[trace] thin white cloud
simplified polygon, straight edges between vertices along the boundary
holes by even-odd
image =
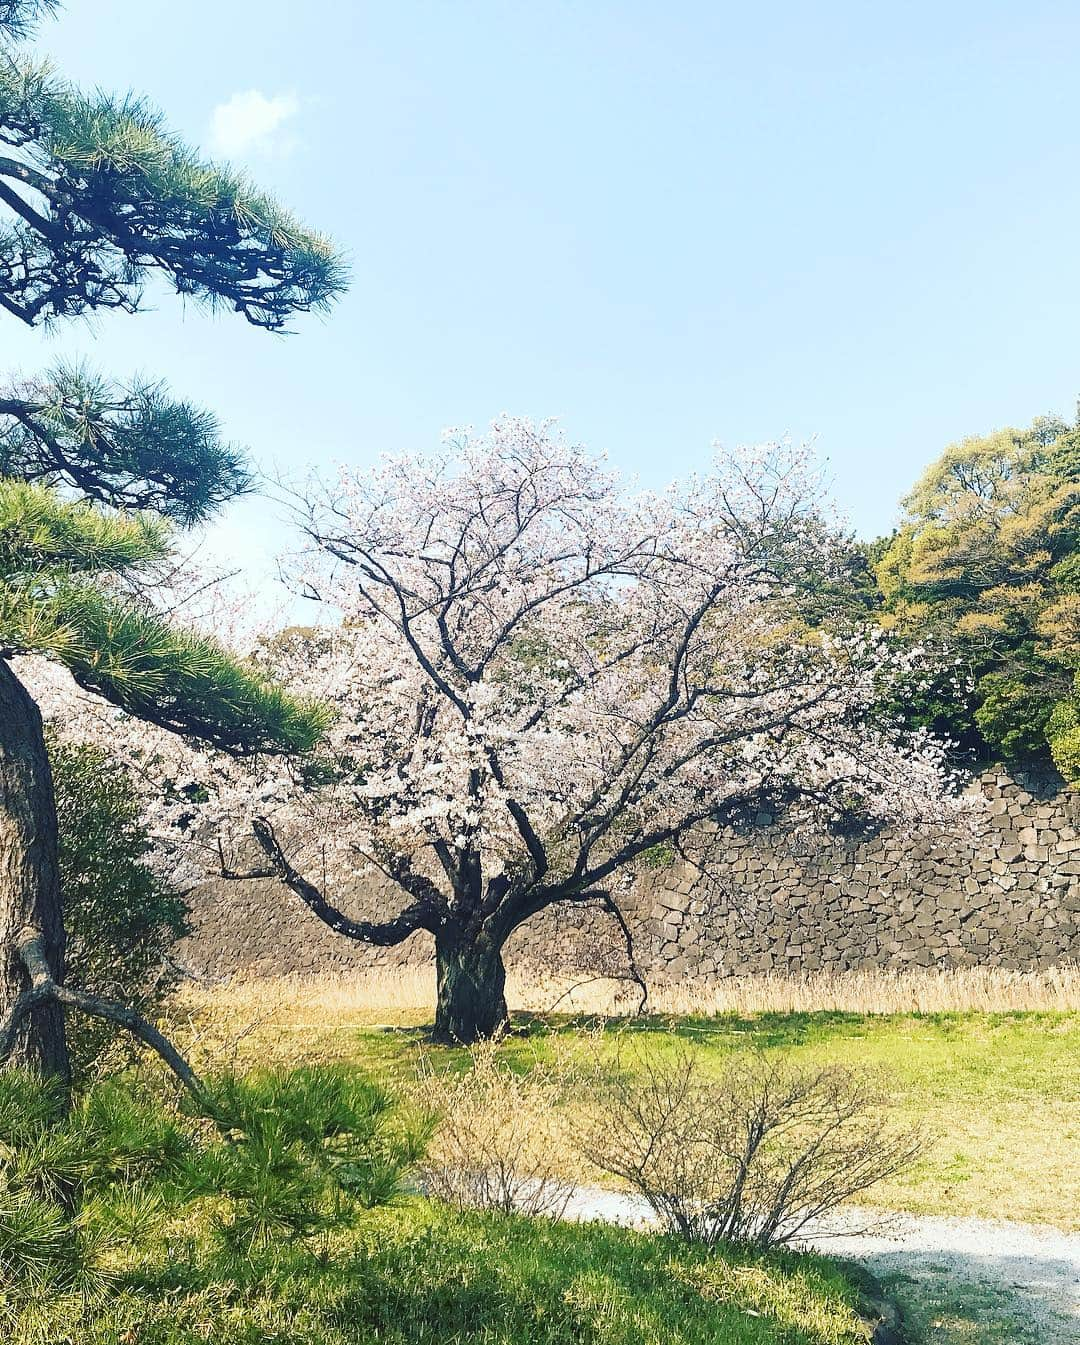
[[[298,112],[300,105],[297,96],[291,93],[268,97],[258,89],[234,93],[227,101],[215,107],[211,116],[210,139],[215,153],[230,157],[239,157],[253,152],[266,157],[282,157],[296,148],[297,138],[288,125]]]

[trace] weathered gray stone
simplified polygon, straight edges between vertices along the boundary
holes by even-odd
[[[783,968],[798,972],[824,967],[970,965],[1042,967],[1080,958],[1080,802],[1051,781],[1015,781],[995,770],[973,783],[973,827],[955,837],[913,838],[886,833],[865,840],[793,839],[766,825],[717,835],[723,856],[710,866],[714,880],[680,866],[667,873],[652,871],[623,903],[646,975],[703,983],[710,978]],[[366,967],[427,964],[432,954],[430,935],[420,933],[395,949],[373,949],[338,937],[269,881],[242,887],[211,885],[193,900],[193,933],[180,952],[184,964],[211,977],[238,972],[254,976],[311,975],[328,966],[343,976]],[[625,946],[611,916],[596,908],[561,907],[541,913],[514,934],[506,950],[509,965],[618,975],[625,966]],[[401,902],[376,884],[331,883],[327,894],[348,914],[362,916],[392,909]]]

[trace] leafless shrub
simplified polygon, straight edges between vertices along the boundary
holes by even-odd
[[[426,1192],[459,1208],[475,1208],[562,1217],[573,1188],[558,1172],[559,1158],[568,1148],[560,1107],[570,1090],[570,1067],[567,1061],[553,1065],[538,1061],[528,1070],[521,1073],[499,1058],[493,1043],[481,1043],[471,1049],[469,1069],[458,1075],[435,1072],[429,1061],[423,1061],[418,1072],[417,1095],[421,1106],[440,1117],[436,1132],[420,1171]]]
[[[724,1241],[762,1248],[789,1243],[811,1222],[908,1165],[921,1150],[920,1132],[889,1126],[882,1096],[865,1075],[838,1067],[799,1068],[774,1063],[755,1053],[741,1054],[720,1078],[706,1076],[692,1052],[637,1043],[629,1060],[624,1046],[616,1069],[606,1073],[587,1127],[584,1151],[599,1169],[625,1180],[644,1197],[666,1229],[688,1240],[708,1244]]]

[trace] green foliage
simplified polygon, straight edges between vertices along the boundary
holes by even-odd
[[[159,111],[133,95],[86,94],[57,77],[50,66],[9,50],[0,64],[0,139],[23,152],[18,159],[0,159],[0,179],[9,184],[5,199],[15,219],[0,241],[0,269],[6,309],[29,323],[76,315],[105,306],[136,310],[147,270],[165,273],[180,295],[238,311],[256,326],[278,331],[293,312],[326,308],[344,287],[344,267],[332,246],[234,170],[209,164],[166,127]],[[7,5],[7,23],[0,12],[0,30],[20,37],[42,5]]]
[[[1078,674],[1072,690],[1072,694],[1060,700],[1054,706],[1046,723],[1046,736],[1056,766],[1066,779],[1075,782],[1080,781],[1080,674]]]
[[[123,709],[178,732],[192,734],[230,751],[308,750],[327,728],[328,712],[313,703],[289,697],[252,664],[236,658],[210,637],[177,628],[155,613],[148,598],[126,584],[128,576],[169,555],[169,529],[156,515],[115,512],[84,501],[63,499],[54,489],[38,483],[0,478],[0,651],[39,653],[63,663],[83,686],[95,690]]]
[[[93,1300],[109,1280],[103,1255],[109,1243],[109,1229],[94,1207],[93,1192],[116,1182],[161,1175],[174,1165],[184,1141],[161,1113],[116,1093],[113,1085],[106,1085],[64,1115],[62,1093],[32,1073],[9,1069],[0,1076],[0,1302],[9,1310],[67,1289]]]
[[[936,642],[966,673],[972,687],[972,697],[915,709],[936,727],[950,731],[966,746],[1020,765],[1048,759],[1055,704],[1069,700],[1074,669],[1080,662],[1080,431],[1052,418],[1040,418],[1026,431],[1008,429],[951,446],[928,470],[905,501],[906,519],[896,534],[877,548],[875,571],[885,605],[885,622],[916,640]],[[1053,755],[1060,764],[1072,760],[1065,749]],[[1071,765],[1066,778],[1080,779]]]
[[[98,1085],[65,1119],[57,1119],[36,1078],[14,1073],[0,1075],[0,1335],[18,1345],[53,1345],[62,1339],[97,1345],[132,1339],[179,1345],[210,1338],[225,1345],[274,1340],[299,1345],[352,1345],[476,1339],[499,1345],[526,1340],[538,1345],[664,1345],[678,1341],[744,1345],[856,1345],[866,1339],[857,1290],[838,1268],[819,1258],[711,1253],[621,1229],[456,1212],[414,1198],[372,1210],[352,1186],[354,1171],[407,1162],[417,1143],[382,1090],[344,1071],[312,1071],[215,1083],[212,1121],[181,1118],[115,1084]],[[50,1197],[40,1161],[17,1170],[16,1154],[56,1135],[68,1139],[87,1157],[64,1202]],[[307,1178],[259,1175],[260,1164],[277,1172],[291,1154]],[[341,1177],[348,1187],[336,1204],[319,1193]],[[389,1190],[381,1180],[367,1193],[380,1204]]]
[[[209,517],[224,503],[250,488],[250,479],[242,452],[222,440],[216,418],[205,410],[173,398],[164,384],[136,380],[124,386],[95,374],[84,365],[60,364],[41,378],[17,385],[0,404],[6,419],[0,422],[0,475],[47,484],[70,484],[86,498],[111,506],[154,511],[184,526]]]
[[[152,515],[107,513],[81,501],[67,501],[49,488],[0,476],[0,578],[16,589],[21,578],[25,589],[30,587],[29,576],[46,573],[45,587],[67,571],[91,574],[121,571],[160,560],[168,554],[168,528]]]
[[[1006,760],[1020,762],[1045,756],[1049,723],[1055,702],[1038,695],[1036,689],[1040,681],[1038,664],[1033,656],[1026,659],[1020,657],[1010,660],[1009,671],[989,672],[979,679],[975,686],[977,705],[974,711],[974,721],[985,741],[997,749]]]
[[[778,579],[791,583],[793,600],[791,606],[793,618],[815,630],[846,631],[863,624],[880,609],[881,600],[870,558],[870,547],[851,538],[833,539],[823,519],[815,520],[821,536],[820,548],[801,548],[785,563],[771,562]]]
[[[329,711],[313,701],[293,698],[257,668],[231,654],[213,639],[194,632],[179,630],[138,602],[117,600],[93,587],[74,585],[56,590],[53,600],[57,629],[65,643],[57,651],[77,680],[132,714],[175,731],[196,736],[231,751],[307,750],[320,738],[329,721]]]
[[[137,1265],[149,1255],[166,1281],[173,1276],[172,1248],[183,1231],[198,1227],[205,1275],[234,1280],[252,1275],[254,1259],[293,1244],[299,1253],[293,1269],[317,1264],[304,1240],[355,1226],[364,1211],[394,1199],[426,1140],[428,1126],[409,1117],[386,1091],[353,1072],[313,1067],[293,1075],[223,1076],[209,1087],[205,1107],[192,1107],[185,1116],[112,1080],[94,1085],[65,1115],[60,1092],[29,1073],[12,1070],[0,1074],[0,1329],[35,1320],[65,1292],[85,1310],[100,1311],[103,1288],[113,1297],[123,1284],[138,1289]]]
[[[306,750],[326,728],[323,710],[288,698],[252,666],[201,635],[179,631],[153,609],[154,572],[170,555],[169,522],[184,526],[205,520],[251,484],[242,456],[221,437],[215,417],[173,396],[159,383],[116,384],[76,365],[59,364],[44,378],[17,385],[0,398],[0,657],[31,651],[61,661],[81,683],[132,713],[233,752]],[[0,140],[11,153],[0,156],[0,197],[10,222],[0,234],[0,305],[29,326],[111,307],[135,311],[147,273],[164,274],[181,295],[239,312],[256,326],[279,331],[291,314],[326,306],[343,288],[343,268],[332,247],[233,170],[208,164],[167,129],[159,113],[137,98],[82,93],[11,46],[51,7],[47,0],[0,0]]]
[[[229,1140],[206,1154],[192,1188],[207,1194],[221,1193],[229,1198],[228,1212],[216,1221],[216,1229],[231,1250],[247,1255],[280,1239],[298,1239],[351,1221],[357,1209],[386,1204],[401,1195],[403,1177],[424,1151],[431,1128],[426,1122],[401,1118],[393,1097],[383,1088],[357,1073],[318,1065],[291,1071],[261,1072],[241,1078],[231,1074],[208,1083],[200,1108]]]
[[[53,13],[59,6],[59,0],[0,0],[0,36],[18,40],[27,37],[41,17]]]
[[[6,1289],[11,1284],[22,1284],[39,1293],[66,1285],[75,1276],[78,1266],[78,1244],[60,1207],[28,1194],[0,1194],[0,1285]]]
[[[166,958],[176,940],[186,931],[187,907],[180,894],[145,864],[148,843],[137,794],[128,776],[102,749],[53,741],[49,742],[60,837],[59,851],[64,919],[68,937],[66,984],[131,1005],[152,1017],[175,984],[175,973]],[[133,1041],[100,1020],[79,1016],[68,1024],[69,1045],[75,1077],[83,1077],[100,1065],[102,1058],[132,1058]]]
[[[78,682],[129,713],[178,733],[192,735],[230,752],[307,751],[320,739],[330,721],[330,709],[312,700],[294,697],[277,685],[255,664],[236,657],[211,637],[175,627],[138,596],[117,594],[57,570],[0,578],[0,650],[42,654],[65,665]],[[126,519],[115,535],[89,527],[88,536],[99,537],[99,550],[111,545],[116,552],[141,545],[139,528]],[[46,532],[39,533],[40,545],[46,545]]]
[[[655,845],[641,854],[640,861],[646,869],[659,870],[667,869],[673,866],[677,857],[675,850],[670,844]]]

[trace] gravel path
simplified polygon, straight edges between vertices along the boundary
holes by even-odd
[[[992,1340],[1035,1342],[1039,1345],[1080,1345],[1080,1234],[1067,1234],[1048,1227],[940,1216],[888,1215],[866,1210],[849,1210],[811,1227],[805,1245],[825,1253],[862,1262],[879,1276],[900,1272],[939,1298],[943,1287],[986,1294],[988,1316],[1017,1324],[1015,1334],[993,1333]],[[578,1220],[593,1219],[636,1226],[652,1223],[649,1207],[639,1197],[583,1187],[573,1195],[565,1217]]]
[[[818,1250],[860,1261],[881,1277],[901,1271],[930,1291],[939,1292],[944,1279],[971,1285],[992,1295],[987,1315],[994,1316],[993,1295],[999,1298],[1001,1314],[1023,1324],[1021,1339],[1056,1345],[1080,1345],[1080,1235],[1069,1235],[1052,1228],[966,1218],[903,1215],[890,1217],[887,1227],[863,1234],[850,1231],[855,1220],[848,1214],[827,1229],[815,1230],[810,1241]],[[874,1226],[864,1217],[863,1227]]]

